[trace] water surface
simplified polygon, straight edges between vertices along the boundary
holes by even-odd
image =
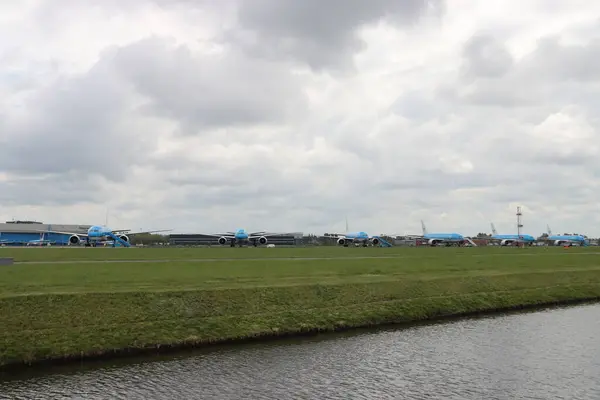
[[[237,346],[229,346],[166,357],[91,364],[81,367],[55,368],[54,372],[20,377],[6,377],[0,384],[0,398],[15,399],[337,399],[600,399],[600,304],[551,309],[533,313],[524,313],[415,326],[409,328],[328,335],[316,338]]]

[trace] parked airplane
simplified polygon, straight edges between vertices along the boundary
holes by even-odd
[[[532,235],[522,234],[521,235],[509,234],[499,235],[497,232],[493,223],[491,223],[492,235],[492,239],[496,240],[500,240],[500,246],[508,246],[521,243],[532,246],[536,239]]]
[[[259,245],[266,245],[268,241],[268,237],[285,236],[293,235],[290,233],[268,233],[264,231],[256,232],[248,232],[244,229],[238,229],[234,232],[230,232],[214,234],[207,234],[207,236],[217,237],[219,245],[225,245],[228,241],[231,247],[235,247],[236,243],[240,247],[245,244],[249,246],[251,243],[255,248]]]
[[[466,238],[462,235],[457,233],[428,233],[425,225],[423,221],[421,220],[423,234],[422,238],[427,240],[427,243],[432,246],[435,246],[444,244],[447,246],[460,246],[468,244],[472,246],[477,246],[470,238]]]
[[[348,223],[346,219],[346,233],[342,234],[334,234],[337,238],[336,243],[341,246],[347,247],[351,244],[362,245],[362,247],[366,247],[370,244],[376,246],[381,245],[387,247],[391,247],[391,244],[384,240],[380,237],[376,236],[371,236],[367,233],[363,231],[355,232],[348,232]]]
[[[585,237],[581,235],[553,235],[551,230],[549,226],[547,226],[548,236],[546,240],[553,241],[555,246],[564,245],[570,246],[577,245],[583,246],[587,245],[587,241]]]
[[[28,246],[37,245],[51,245],[57,242],[48,239],[44,239],[45,235],[44,233],[41,233],[39,239],[25,240],[4,239],[0,239],[0,245],[24,245]]]
[[[153,233],[172,231],[170,230],[158,230],[139,232],[132,232],[128,229],[122,230],[112,230],[105,225],[94,225],[89,228],[86,234],[75,233],[71,232],[57,231],[50,230],[38,231],[39,232],[53,233],[67,235],[71,235],[69,238],[69,245],[78,245],[85,241],[85,247],[96,247],[98,243],[113,240],[113,248],[117,243],[120,245],[126,247],[130,247],[129,238],[125,233],[131,235]]]
[[[369,236],[364,230],[359,232],[351,232],[343,234],[337,234],[337,244],[342,246],[347,247],[351,244],[357,244],[366,247],[370,244],[375,246],[380,245],[383,241],[382,239],[376,236]]]

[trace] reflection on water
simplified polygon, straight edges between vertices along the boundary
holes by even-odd
[[[0,382],[0,398],[17,399],[357,399],[600,399],[600,304],[576,307],[420,326],[403,329],[330,336],[327,340],[311,339],[222,348],[175,357],[162,357],[156,361],[109,365]]]

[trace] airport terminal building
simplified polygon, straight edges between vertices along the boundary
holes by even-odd
[[[169,241],[170,245],[181,246],[215,246],[222,247],[218,242],[218,237],[201,234],[171,234],[169,237]],[[303,242],[303,232],[295,232],[288,235],[274,236],[267,236],[267,245],[272,244],[276,246],[290,246],[301,245]],[[223,246],[229,246],[229,243],[228,243]]]
[[[45,224],[41,222],[33,221],[8,221],[4,223],[0,223],[0,245],[23,246],[41,244],[60,245],[68,245],[70,235],[66,234],[50,233],[47,231],[62,231],[83,234],[87,234],[90,225],[56,224]]]

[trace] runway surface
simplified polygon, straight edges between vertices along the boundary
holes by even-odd
[[[12,264],[90,264],[113,263],[159,263],[204,262],[266,261],[294,261],[321,260],[325,261],[338,260],[380,259],[403,259],[426,258],[438,258],[440,255],[427,254],[429,255],[420,255],[374,256],[359,256],[337,257],[273,257],[251,258],[211,258],[189,259],[125,259],[103,260],[88,260],[84,259],[76,260],[52,261],[16,261]],[[575,252],[553,253],[524,253],[502,254],[455,254],[456,257],[475,257],[534,256],[549,256],[572,255],[600,255],[600,252]]]

